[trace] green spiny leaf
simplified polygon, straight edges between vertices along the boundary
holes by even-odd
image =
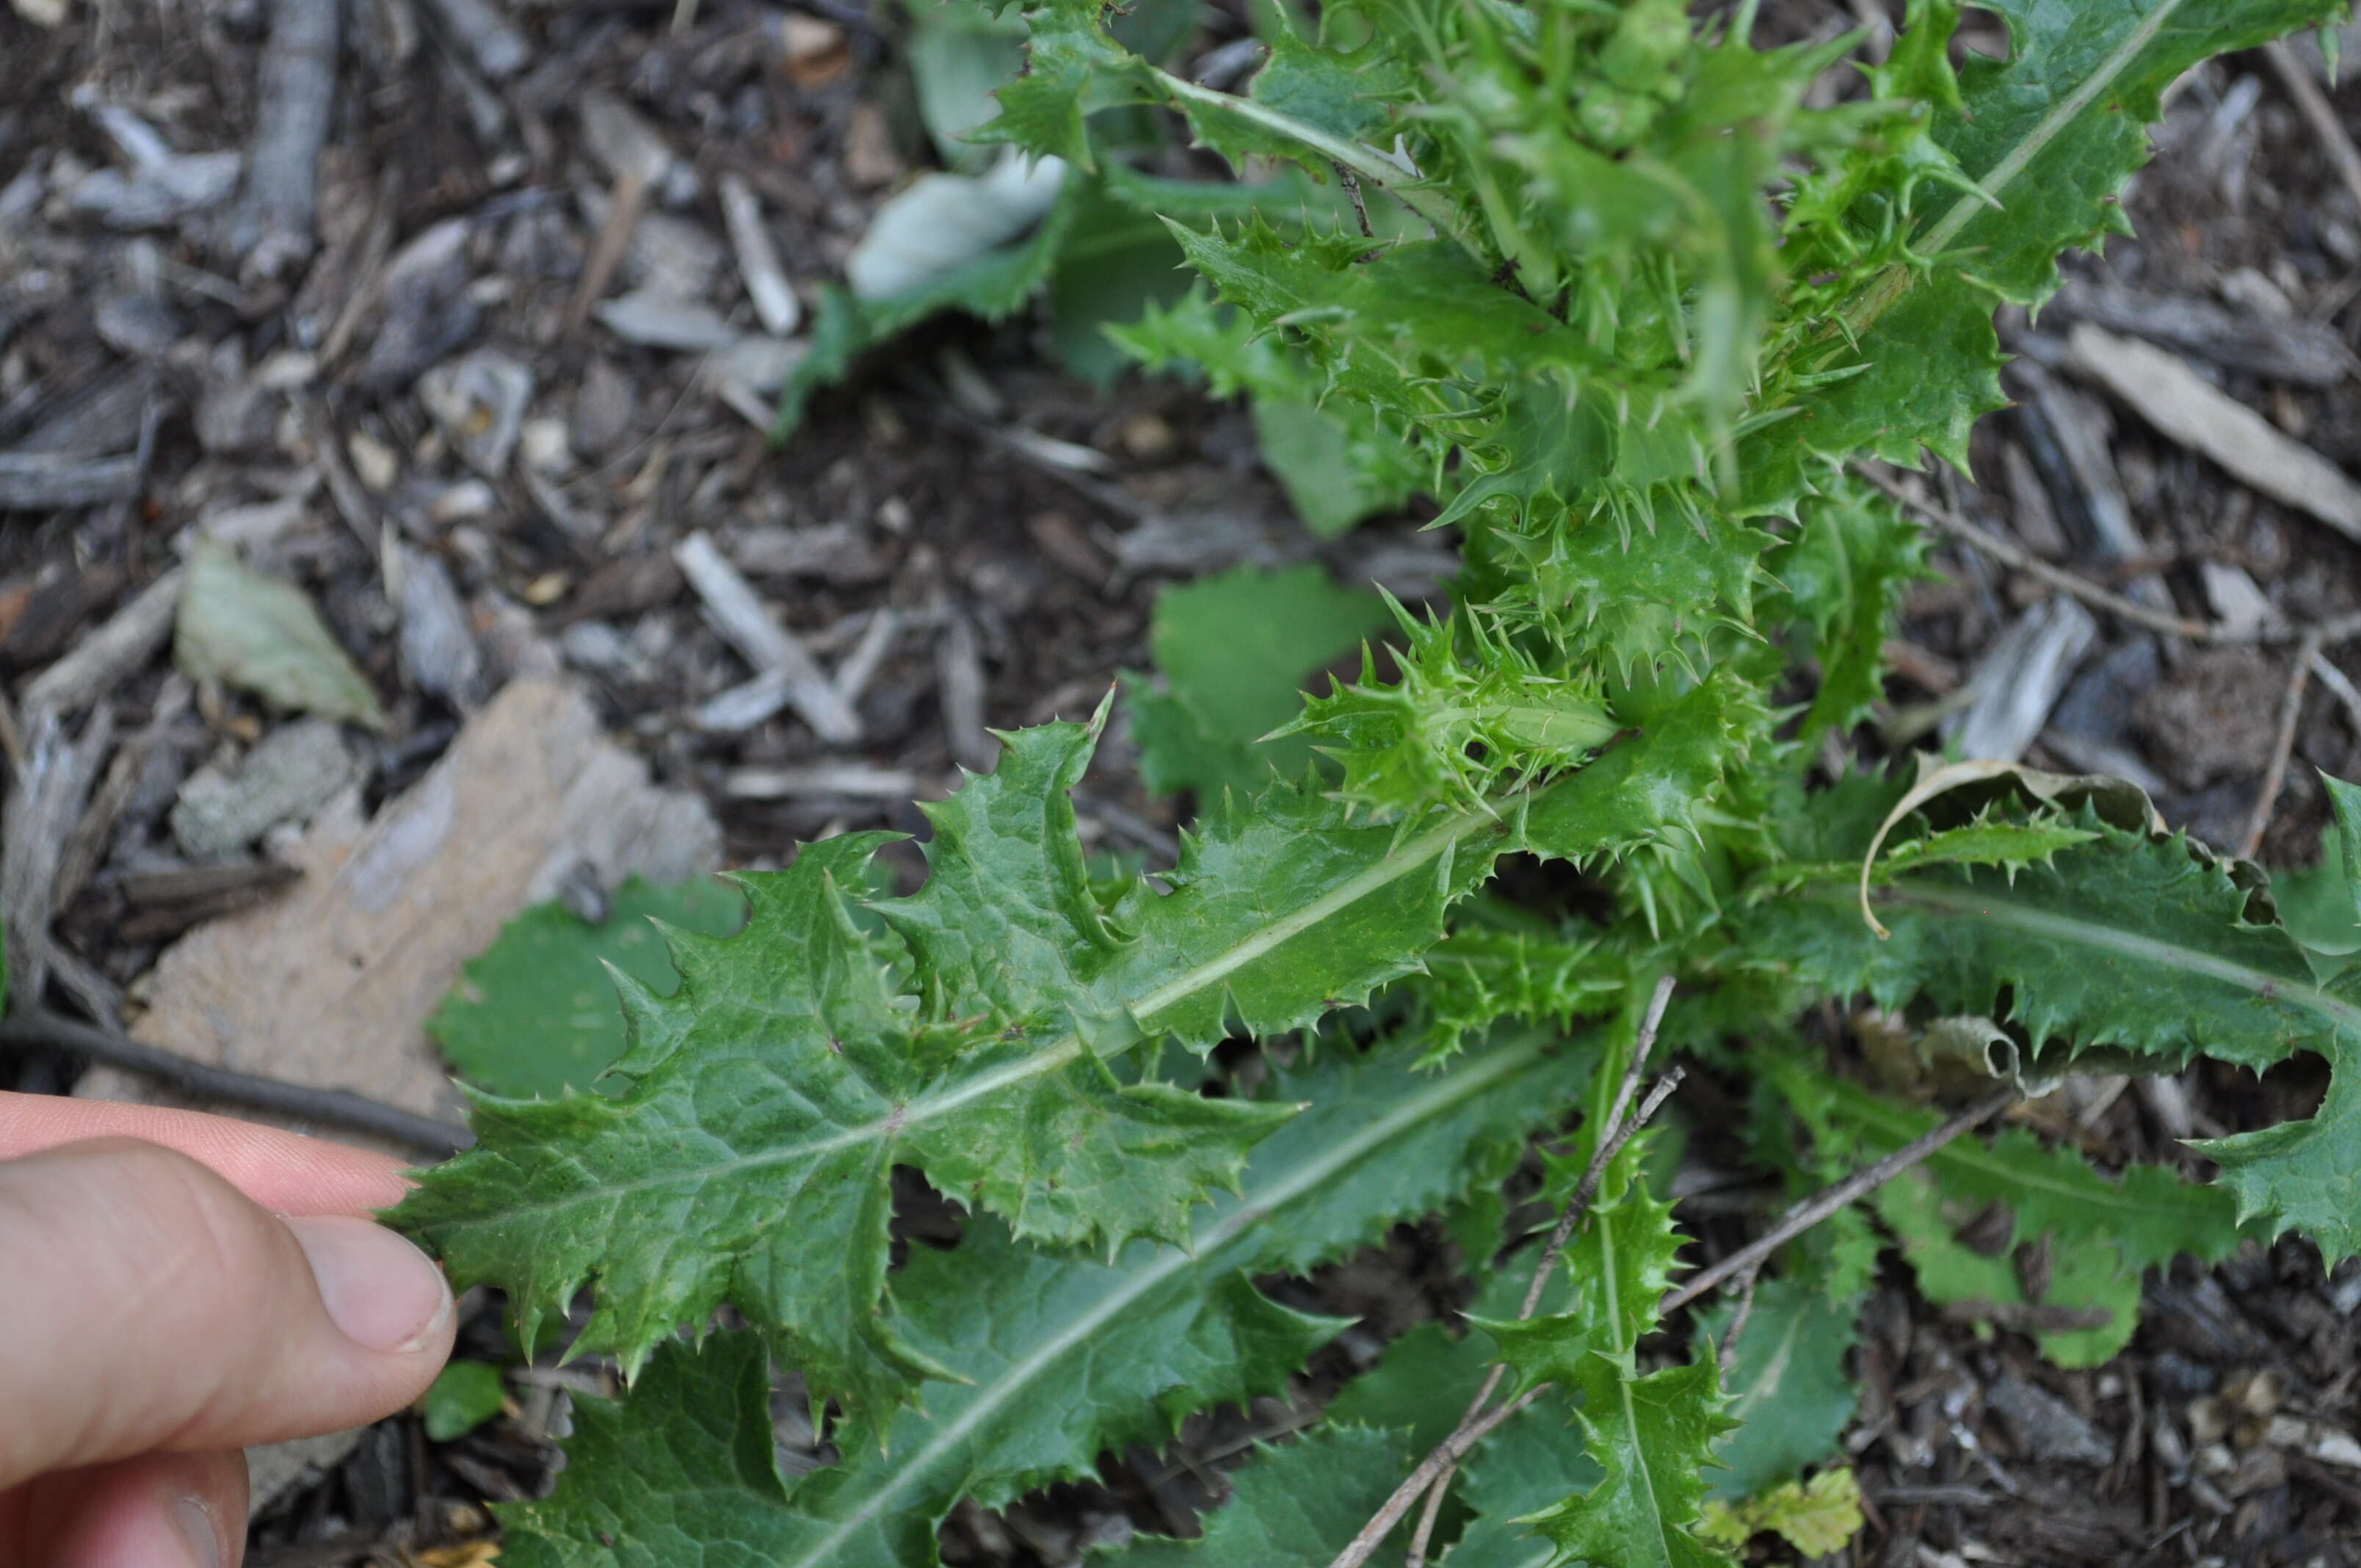
[[[1570,1490],[1587,1492],[1602,1483],[1606,1474],[1587,1451],[1581,1431],[1556,1410],[1537,1404],[1510,1418],[1489,1434],[1464,1467],[1467,1478],[1458,1491],[1477,1515],[1442,1561],[1445,1568],[1548,1568],[1560,1558],[1555,1546],[1537,1534],[1529,1518],[1560,1502]]]
[[[624,1017],[605,965],[611,964],[645,986],[669,990],[675,977],[657,923],[717,936],[734,931],[744,921],[745,900],[727,883],[710,878],[659,888],[633,876],[616,891],[607,918],[594,926],[555,902],[529,908],[507,923],[494,945],[465,968],[464,978],[427,1025],[445,1055],[472,1083],[493,1092],[517,1098],[552,1096],[568,1089],[585,1090],[624,1050]]]
[[[1845,1370],[1845,1357],[1858,1341],[1858,1301],[1836,1305],[1812,1285],[1791,1277],[1759,1282],[1728,1376],[1729,1416],[1742,1424],[1719,1445],[1716,1454],[1726,1469],[1715,1472],[1708,1484],[1709,1496],[1726,1503],[1742,1500],[1798,1478],[1803,1469],[1836,1457],[1839,1437],[1856,1411],[1861,1389]],[[1702,1360],[1724,1342],[1736,1311],[1734,1305],[1717,1309],[1705,1318],[1696,1354]]]
[[[1519,1390],[1551,1382],[1579,1403],[1573,1416],[1605,1475],[1597,1485],[1526,1517],[1557,1549],[1558,1560],[1629,1568],[1698,1568],[1730,1562],[1692,1533],[1701,1514],[1713,1443],[1731,1428],[1713,1357],[1642,1375],[1636,1367],[1636,1343],[1652,1328],[1681,1238],[1671,1227],[1672,1204],[1659,1201],[1636,1181],[1617,1191],[1627,1160],[1618,1159],[1602,1186],[1587,1227],[1568,1249],[1563,1266],[1577,1285],[1574,1310],[1520,1322],[1488,1321],[1481,1326],[1496,1339]]]
[[[1268,1568],[1275,1563],[1319,1564],[1342,1549],[1385,1500],[1413,1459],[1400,1432],[1331,1422],[1285,1444],[1261,1447],[1235,1481],[1232,1499],[1205,1517],[1203,1537],[1193,1541],[1139,1536],[1127,1550],[1113,1555],[1122,1568]]]
[[[1559,1113],[1587,1077],[1596,1054],[1529,1038],[1506,1040],[1437,1078],[1405,1075],[1390,1060],[1334,1060],[1282,1080],[1279,1092],[1312,1104],[1256,1151],[1238,1196],[1200,1217],[1185,1248],[1136,1242],[1107,1261],[1026,1251],[982,1219],[952,1253],[917,1249],[896,1283],[895,1332],[956,1382],[935,1382],[882,1433],[886,1449],[849,1441],[843,1463],[785,1489],[771,1468],[760,1352],[730,1335],[694,1359],[675,1345],[662,1352],[620,1413],[601,1407],[553,1498],[510,1515],[520,1564],[675,1562],[686,1546],[784,1568],[923,1568],[932,1563],[935,1524],[962,1495],[994,1507],[1051,1479],[1085,1475],[1103,1449],[1165,1438],[1190,1411],[1277,1390],[1310,1351],[1343,1325],[1281,1309],[1253,1288],[1254,1275],[1297,1271],[1381,1237],[1389,1224],[1454,1201],[1499,1168],[1490,1140]],[[716,1365],[752,1365],[720,1425],[709,1394],[674,1396],[683,1379],[712,1383]],[[663,1468],[672,1495],[653,1500],[625,1475],[652,1449],[678,1456]],[[765,1431],[760,1471],[739,1469],[723,1435],[751,1419]]]
[[[1919,1001],[1945,1015],[1993,1015],[2020,1025],[2037,1051],[2056,1041],[2068,1056],[2104,1044],[2180,1064],[2202,1051],[2260,1069],[2347,1026],[2352,1006],[2314,986],[2300,951],[2279,928],[2250,920],[2254,894],[2208,852],[2184,839],[2130,833],[2105,824],[2085,806],[2068,824],[2093,839],[2012,872],[1940,865],[1905,870],[1872,894],[1871,905],[1894,935],[1883,942],[1864,924],[1851,886],[1820,881],[1773,894],[1734,918],[1731,938],[1748,962],[1778,966],[1838,994],[1865,992],[1889,1011]]]

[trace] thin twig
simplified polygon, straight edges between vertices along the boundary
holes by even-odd
[[[2315,634],[2323,646],[2361,637],[2361,614],[2348,614],[2309,627],[2283,620],[2270,621],[2249,630],[2234,629],[2216,622],[2194,620],[2157,610],[2037,557],[2012,541],[1871,470],[1858,469],[1869,482],[1905,508],[2013,569],[2022,571],[2059,591],[2145,628],[2200,643],[2227,645],[2300,641]]]
[[[1360,230],[1365,237],[1374,238],[1374,231],[1368,216],[1357,177],[1350,169],[1340,163],[1334,165],[1343,189],[1346,192],[1356,214]]]
[[[1623,1121],[1653,1048],[1675,981],[1669,973],[1659,980],[1636,1037],[1631,1058],[1599,1131],[1599,1141],[1538,1262],[1519,1313],[1519,1321],[1532,1318],[1565,1245],[1594,1199],[1609,1163],[1631,1135]]]
[[[1653,1048],[1675,982],[1673,975],[1660,977],[1635,1039],[1630,1061],[1598,1130],[1598,1143],[1536,1265],[1517,1321],[1530,1320],[1538,1309],[1548,1282],[1574,1231],[1588,1211],[1609,1165],[1681,1080],[1677,1067],[1653,1088],[1637,1113],[1625,1117]],[[1405,1568],[1422,1568],[1426,1549],[1456,1465],[1449,1462],[1439,1469],[1407,1552]],[[1458,1429],[1464,1431],[1483,1413],[1506,1374],[1506,1365],[1495,1365],[1463,1415]]]
[[[193,1097],[228,1102],[309,1121],[369,1133],[440,1157],[471,1147],[474,1138],[466,1129],[400,1110],[346,1091],[319,1089],[243,1073],[198,1062],[38,1007],[17,1009],[0,1020],[0,1045],[45,1046],[161,1081]]]
[[[2306,636],[2294,657],[2280,704],[2273,749],[2238,851],[2239,858],[2253,860],[2272,817],[2291,756],[2302,697],[2322,643],[2316,634]]]
[[[1452,1467],[1502,1422],[1527,1406],[1551,1385],[1542,1384],[1510,1402],[1487,1412],[1444,1441],[1414,1469],[1347,1547],[1332,1561],[1328,1568],[1360,1568],[1389,1531],[1445,1469]]]
[[[1782,1245],[1931,1156],[1962,1135],[1997,1114],[2019,1097],[2014,1088],[1999,1089],[1935,1129],[1789,1209],[1764,1235],[1703,1271],[1667,1295],[1660,1305],[1659,1315],[1669,1314],[1727,1280],[1756,1267]]]
[[[2361,691],[2323,652],[2315,651],[2308,662],[2313,677],[2344,707],[2356,735],[2361,737]]]
[[[2357,205],[2361,205],[2361,152],[2344,126],[2335,108],[2302,60],[2283,39],[2265,46],[2266,55]]]
[[[1726,1378],[1735,1365],[1737,1345],[1751,1315],[1760,1272],[1759,1266],[1746,1271],[1741,1282],[1740,1300],[1718,1353],[1718,1360],[1721,1374]]]

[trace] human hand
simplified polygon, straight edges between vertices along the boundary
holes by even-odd
[[[340,1430],[379,1419],[418,1398],[447,1358],[455,1330],[451,1296],[440,1270],[409,1243],[360,1217],[403,1196],[399,1165],[388,1158],[220,1118],[147,1107],[0,1093],[0,1568],[235,1568],[243,1554],[247,1508],[243,1446]]]

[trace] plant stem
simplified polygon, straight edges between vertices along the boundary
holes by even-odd
[[[1706,1270],[1669,1294],[1659,1306],[1659,1316],[1667,1315],[1732,1277],[1752,1275],[1779,1245],[1914,1167],[1958,1137],[1992,1118],[2019,1098],[2014,1087],[1994,1091],[1938,1127],[1792,1207],[1763,1237]],[[1422,1495],[1441,1496],[1441,1484],[1482,1437],[1553,1385],[1540,1384],[1505,1405],[1472,1416],[1425,1457],[1327,1568],[1361,1568],[1390,1530]],[[1432,1528],[1422,1527],[1413,1543],[1413,1551],[1422,1552]],[[1503,1370],[1497,1367],[1486,1388],[1496,1387]]]
[[[1864,466],[1854,470],[1903,507],[2015,571],[2022,571],[2055,589],[2138,626],[2199,643],[2226,645],[2299,641],[2316,635],[2324,646],[2361,636],[2361,615],[2349,614],[2313,625],[2274,620],[2247,630],[2175,616],[2139,603],[2035,556],[2010,540],[1943,506],[1913,493],[1903,485]]]
[[[1532,1318],[1573,1231],[1589,1210],[1608,1168],[1679,1082],[1683,1072],[1676,1067],[1654,1086],[1636,1114],[1624,1118],[1652,1051],[1675,984],[1674,975],[1660,977],[1636,1037],[1631,1058],[1605,1117],[1600,1120],[1595,1150],[1542,1254],[1517,1317],[1521,1321]],[[1456,1465],[1455,1459],[1440,1466],[1428,1491],[1426,1504],[1407,1552],[1406,1568],[1422,1568],[1426,1549]],[[1467,1430],[1481,1418],[1506,1373],[1506,1365],[1495,1365],[1463,1415],[1455,1436]],[[1345,1568],[1342,1555],[1331,1568]]]

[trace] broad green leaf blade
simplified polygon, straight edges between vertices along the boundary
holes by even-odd
[[[528,1343],[589,1283],[599,1299],[577,1348],[610,1351],[634,1368],[657,1342],[727,1301],[739,1307],[820,1390],[884,1412],[930,1369],[895,1341],[876,1309],[884,1292],[888,1171],[900,1161],[1012,1221],[1020,1235],[1064,1244],[1185,1235],[1188,1209],[1233,1179],[1244,1154],[1287,1110],[1114,1080],[1091,1041],[1118,1051],[1154,1033],[1207,1050],[1238,1020],[1257,1035],[1297,1028],[1409,971],[1442,932],[1444,909],[1509,849],[1598,860],[1678,830],[1728,759],[1728,691],[1708,686],[1669,709],[1650,731],[1508,809],[1444,816],[1415,835],[1347,825],[1331,803],[1279,784],[1250,812],[1234,804],[1189,841],[1162,894],[1137,880],[1104,905],[1085,872],[1067,791],[1087,765],[1093,731],[1059,724],[1009,735],[1000,770],[936,806],[927,887],[879,909],[909,940],[914,998],[901,992],[902,955],[856,927],[840,889],[858,882],[879,837],[861,834],[807,847],[789,872],[743,879],[754,910],[746,934],[721,943],[686,939],[675,951],[685,985],[671,1001],[626,990],[634,1044],[619,1068],[637,1080],[620,1100],[476,1101],[477,1149],[426,1175],[396,1218],[444,1256],[456,1280],[508,1288]]]
[[[1935,866],[1905,872],[1872,894],[1872,905],[1894,936],[1882,943],[1862,923],[1850,890],[1823,881],[1769,894],[1734,919],[1730,932],[1741,963],[1771,965],[1839,994],[1865,992],[1888,1010],[1920,1001],[1938,1014],[2002,1016],[2060,1062],[2104,1046],[2179,1066],[2202,1054],[2260,1070],[2302,1049],[2327,1056],[2336,1072],[2315,1116],[2202,1145],[2237,1197],[2240,1222],[2264,1217],[2271,1233],[2301,1226],[2334,1258],[2360,1251],[2361,1092],[2347,1064],[2361,1036],[2361,1003],[2343,981],[2319,981],[2302,948],[2269,916],[2249,876],[2184,839],[2128,832],[2104,822],[2086,805],[2070,822],[2097,837],[2012,873]]]
[[[1216,801],[1225,786],[1251,795],[1266,786],[1270,773],[1299,775],[1310,760],[1311,746],[1301,740],[1258,742],[1294,716],[1315,673],[1390,623],[1382,603],[1373,592],[1338,587],[1317,565],[1272,571],[1248,565],[1159,593],[1151,623],[1150,652],[1170,692],[1165,702],[1144,705],[1134,690],[1134,733],[1141,747],[1142,777],[1155,791],[1195,790],[1202,800]]]
[[[2301,952],[2281,929],[2252,920],[2253,894],[2225,866],[2189,840],[2126,833],[2083,811],[2069,823],[2097,837],[2015,872],[1936,866],[1905,872],[1871,894],[1872,907],[1894,935],[1882,942],[1864,924],[1850,883],[1820,881],[1771,895],[1734,917],[1731,933],[1739,962],[1777,966],[1837,994],[1866,992],[1890,1011],[1920,1000],[1940,1015],[1990,1015],[2021,1025],[2037,1047],[2055,1041],[2070,1055],[2110,1045],[2178,1064],[2202,1052],[2259,1069],[2361,1023],[2361,1012],[2316,987]]]
[[[1842,312],[1869,374],[1822,389],[1800,404],[1811,420],[1810,447],[1841,460],[1862,449],[1891,461],[1912,464],[1922,443],[1964,470],[1967,434],[1976,417],[2004,405],[1991,314],[1994,299],[2037,305],[2056,289],[2058,256],[2128,231],[2120,203],[2125,185],[2147,158],[2147,125],[2159,115],[2162,91],[2191,67],[2212,55],[2246,48],[2344,12],[2343,0],[2125,0],[2124,5],[2058,5],[2037,0],[1993,0],[2011,38],[2005,62],[1970,54],[1951,103],[1932,51],[1921,50],[1914,89],[1938,100],[1932,140],[1969,184],[1937,207],[1916,206],[1924,221],[1908,242],[1912,255],[1868,281]],[[1783,479],[1758,486],[1776,494]]]
[[[1927,230],[1919,249],[1960,268],[2002,297],[2028,305],[2043,301],[2056,286],[2055,257],[2062,248],[2094,247],[2110,234],[2128,233],[2120,204],[2124,184],[2147,159],[2147,126],[2160,116],[2160,95],[2181,73],[2212,56],[2256,47],[2287,33],[2344,16],[2342,0],[2131,0],[2105,5],[2054,5],[2037,0],[1991,0],[2011,37],[2007,61],[1971,55],[1960,73],[1961,106],[1935,133],[1983,194],[1963,194]]]
[[[932,1563],[935,1524],[963,1494],[993,1506],[1055,1478],[1086,1474],[1102,1449],[1163,1439],[1192,1409],[1277,1390],[1310,1351],[1343,1325],[1281,1310],[1251,1287],[1254,1275],[1297,1271],[1381,1237],[1391,1223],[1452,1202],[1499,1170],[1489,1142],[1559,1114],[1586,1080],[1596,1053],[1525,1037],[1472,1054],[1450,1074],[1419,1078],[1389,1059],[1334,1060],[1282,1080],[1278,1092],[1312,1105],[1257,1150],[1238,1199],[1223,1201],[1199,1220],[1187,1249],[1136,1242],[1109,1260],[1028,1252],[982,1219],[954,1252],[917,1249],[895,1286],[897,1335],[961,1382],[935,1382],[884,1431],[884,1448],[850,1437],[844,1461],[781,1496],[774,1475],[730,1481],[710,1415],[635,1392],[620,1416],[601,1418],[601,1446],[575,1453],[556,1496],[509,1516],[520,1563],[653,1563],[694,1545],[719,1552],[742,1542],[771,1568],[922,1568]],[[609,1464],[629,1463],[616,1433],[640,1443],[705,1449],[704,1475],[650,1517],[682,1518],[699,1486],[735,1486],[725,1534],[644,1539],[609,1504]],[[686,1355],[668,1348],[642,1381]]]
[[[595,926],[555,902],[529,908],[510,921],[493,945],[471,963],[427,1027],[445,1055],[469,1082],[492,1092],[514,1098],[554,1097],[569,1088],[584,1091],[624,1051],[625,1023],[608,964],[653,991],[669,994],[677,979],[657,922],[692,932],[721,937],[736,930],[745,918],[745,900],[733,887],[715,878],[658,887],[633,876],[615,892],[607,918]]]
[[[1742,1424],[1717,1446],[1717,1456],[1727,1469],[1715,1472],[1708,1482],[1709,1496],[1727,1502],[1747,1498],[1800,1476],[1803,1468],[1838,1457],[1838,1440],[1858,1408],[1861,1388],[1845,1369],[1847,1354],[1858,1342],[1859,1302],[1834,1304],[1811,1283],[1784,1277],[1759,1282],[1728,1376],[1729,1416]],[[1736,1314],[1734,1303],[1718,1308],[1706,1318],[1697,1352],[1698,1357],[1717,1354]]]
[[[1537,1403],[1507,1420],[1485,1440],[1464,1468],[1466,1478],[1457,1492],[1477,1515],[1442,1560],[1444,1568],[1552,1568],[1563,1560],[1557,1547],[1529,1520],[1574,1493],[1589,1493],[1606,1478],[1604,1471],[1587,1451],[1581,1431],[1554,1409]]]
[[[653,1354],[626,1403],[590,1398],[574,1400],[566,1468],[549,1499],[504,1510],[504,1562],[511,1568],[584,1568],[590,1564],[662,1568],[693,1561],[709,1568],[772,1568],[764,1541],[785,1506],[787,1489],[775,1463],[767,1363],[759,1339],[751,1333],[723,1333],[694,1350],[682,1342],[668,1342]]]
[[[1126,1551],[1109,1554],[1119,1568],[1271,1568],[1300,1563],[1311,1568],[1334,1556],[1386,1500],[1415,1458],[1400,1432],[1324,1421],[1313,1431],[1281,1445],[1261,1447],[1235,1479],[1232,1500],[1204,1517],[1202,1538],[1191,1541],[1139,1536]]]
[[[885,956],[852,922],[837,886],[858,873],[883,837],[869,833],[807,847],[790,872],[743,881],[752,908],[746,932],[730,940],[685,939],[674,948],[684,985],[671,1000],[625,984],[633,1047],[619,1069],[637,1079],[619,1100],[576,1096],[543,1102],[475,1097],[476,1150],[428,1173],[394,1217],[442,1255],[456,1286],[495,1281],[512,1293],[522,1339],[530,1350],[586,1282],[598,1281],[598,1302],[577,1348],[611,1350],[634,1372],[654,1345],[732,1300],[824,1389],[862,1407],[891,1407],[931,1365],[906,1349],[874,1310],[884,1293],[894,1137],[874,1130],[928,1081],[928,1064],[908,1053],[908,1026],[886,982]],[[1115,1131],[1162,1147],[1206,1121],[1158,1095],[1142,1096],[1097,1084],[1066,1063],[1069,1093],[1116,1121]],[[996,1147],[1017,1170],[1032,1169],[1030,1147]],[[1243,1117],[1226,1130],[1235,1149],[1253,1135]],[[1005,1139],[1007,1113],[975,1124]],[[972,1088],[976,1074],[955,1081],[990,1106],[992,1090]]]

